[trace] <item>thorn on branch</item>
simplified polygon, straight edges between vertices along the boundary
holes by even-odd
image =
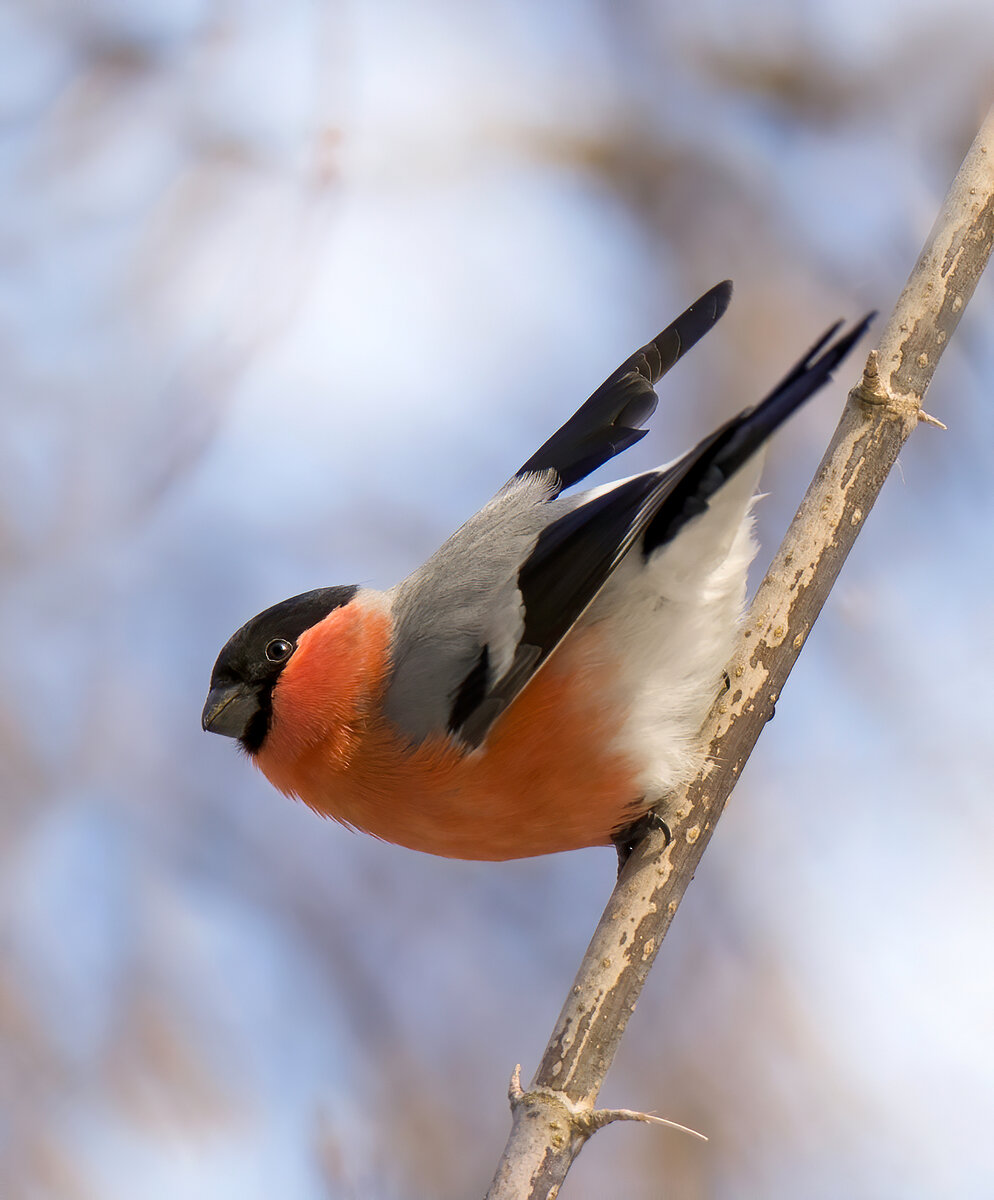
[[[626,1109],[597,1109],[578,1114],[576,1118],[578,1124],[587,1128],[588,1135],[609,1124],[618,1121],[634,1121],[659,1125],[686,1133],[704,1142],[709,1140],[707,1136],[691,1128],[673,1121],[653,1115]]]
[[[850,392],[850,397],[854,402],[867,406],[874,406],[885,405],[889,402],[890,398],[880,379],[877,352],[874,348],[869,352],[860,382]]]
[[[521,1065],[517,1064],[512,1073],[508,1089],[508,1097],[512,1111],[523,1103],[536,1100],[561,1108],[572,1132],[585,1140],[598,1130],[609,1124],[619,1121],[634,1121],[658,1125],[688,1134],[705,1142],[709,1140],[707,1136],[685,1125],[654,1115],[627,1109],[595,1109],[578,1106],[570,1102],[564,1094],[544,1088],[537,1092],[525,1093],[521,1085]]]
[[[866,408],[886,408],[903,409],[898,396],[894,396],[886,387],[880,376],[880,363],[875,350],[871,350],[867,356],[867,365],[863,367],[863,376],[849,395],[850,399]]]
[[[919,409],[918,414],[918,421],[928,424],[945,431],[949,428],[938,419],[927,413],[923,409]]]
[[[849,397],[851,401],[869,410],[884,408],[890,413],[903,420],[911,418],[939,425],[942,423],[922,413],[919,396],[896,391],[880,376],[878,352],[874,349],[869,352],[860,382],[850,391]]]

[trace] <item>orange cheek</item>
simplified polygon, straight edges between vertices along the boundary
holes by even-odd
[[[370,700],[378,695],[389,665],[390,625],[388,614],[353,602],[334,611],[302,635],[273,692],[273,714],[269,734],[258,756],[259,765],[274,784],[287,790],[286,778],[301,755],[320,741],[335,756],[347,760],[358,738],[358,727],[364,719]]]

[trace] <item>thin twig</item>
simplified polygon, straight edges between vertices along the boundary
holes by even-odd
[[[994,112],[992,108],[957,175],[922,252],[857,386],[852,389],[833,439],[751,607],[737,651],[727,669],[732,687],[718,700],[703,730],[710,756],[698,777],[666,807],[673,840],[665,845],[663,832],[650,834],[632,854],[594,934],[532,1084],[513,1106],[512,1130],[487,1200],[542,1200],[556,1196],[571,1163],[596,1126],[594,1102],[651,965],[733,787],[775,705],[790,670],[903,443],[919,423],[942,424],[924,413],[920,404],[937,365],[987,263],[994,240]]]

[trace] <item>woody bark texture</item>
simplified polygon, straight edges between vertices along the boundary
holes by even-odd
[[[556,1196],[571,1164],[594,1129],[615,1119],[634,1119],[638,1114],[597,1113],[595,1100],[652,963],[731,791],[775,705],[785,681],[904,442],[920,422],[940,424],[922,411],[921,402],[937,365],[987,263],[994,240],[994,112],[992,108],[957,174],[922,252],[857,385],[850,392],[838,428],[751,607],[728,672],[732,686],[715,704],[703,731],[709,757],[697,778],[666,805],[673,840],[666,846],[663,832],[653,833],[637,847],[620,878],[591,941],[533,1081],[525,1092],[511,1081],[512,1130],[489,1191],[487,1200],[542,1200]]]

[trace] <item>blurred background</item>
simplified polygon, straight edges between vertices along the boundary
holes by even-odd
[[[718,330],[667,380],[652,434],[625,458],[624,475],[671,457],[769,386],[831,319],[891,307],[993,94],[994,8],[985,0],[554,2],[241,0],[11,1],[0,12],[0,855],[0,1193],[6,1200],[455,1199],[484,1192],[509,1128],[505,1086],[516,1061],[532,1073],[616,872],[612,850],[496,865],[435,860],[351,834],[277,795],[227,741],[200,733],[200,712],[214,655],[233,630],[262,607],[305,588],[355,580],[386,587],[424,559],[622,360],[714,281],[733,276],[737,298]],[[687,895],[601,1097],[604,1103],[653,1110],[710,1134],[707,1146],[668,1131],[614,1126],[585,1148],[564,1190],[571,1198],[988,1197],[994,1190],[989,1130],[994,1094],[989,668],[992,656],[994,280],[984,279],[940,368],[926,405],[950,430],[921,429],[902,453]],[[857,363],[776,439],[759,508],[759,579],[823,451]]]

